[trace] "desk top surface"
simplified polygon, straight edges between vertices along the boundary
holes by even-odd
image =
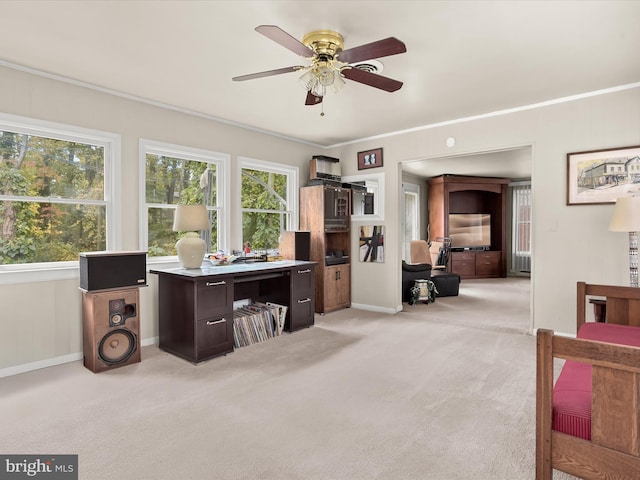
[[[242,263],[220,266],[205,266],[205,262],[200,268],[194,269],[189,269],[180,267],[170,268],[154,268],[150,269],[150,273],[161,274],[168,274],[196,278],[217,275],[231,275],[248,273],[258,273],[264,271],[284,269],[301,266],[315,266],[316,262],[292,260],[278,260],[280,261],[264,262]]]

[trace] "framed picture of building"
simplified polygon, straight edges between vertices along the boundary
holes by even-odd
[[[571,153],[567,153],[567,205],[614,204],[618,198],[640,194],[640,146],[618,148]]]

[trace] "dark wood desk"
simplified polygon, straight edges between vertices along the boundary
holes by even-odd
[[[237,264],[227,266],[203,267],[199,269],[169,268],[150,269],[150,273],[159,275],[158,299],[159,303],[159,348],[195,363],[233,351],[233,301],[247,299],[254,301],[279,303],[288,307],[284,329],[290,332],[313,325],[315,306],[315,262],[284,260],[283,261]]]

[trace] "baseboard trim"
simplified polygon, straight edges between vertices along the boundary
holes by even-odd
[[[375,312],[380,313],[394,314],[398,312],[398,310],[369,305],[365,304],[361,304],[351,303],[351,308]]]
[[[0,378],[16,375],[44,368],[82,360],[83,356],[82,352],[78,352],[71,354],[37,361],[0,369]],[[141,340],[141,347],[157,344],[160,341],[158,336]]]

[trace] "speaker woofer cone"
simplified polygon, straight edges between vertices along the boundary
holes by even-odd
[[[101,340],[98,346],[98,354],[100,359],[105,363],[109,365],[116,365],[127,361],[136,350],[136,339],[133,333],[125,329],[116,329],[105,335]]]

